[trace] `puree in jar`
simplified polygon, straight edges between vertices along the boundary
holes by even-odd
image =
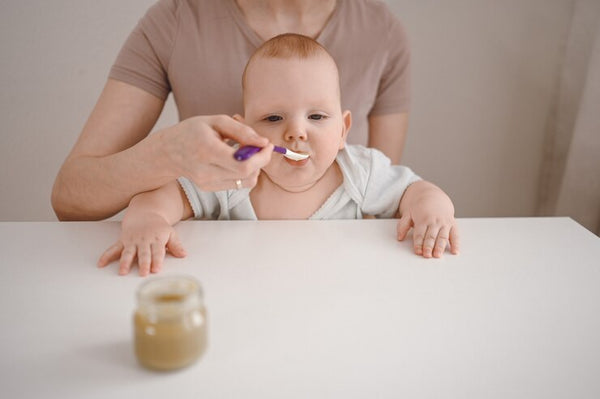
[[[134,326],[135,352],[140,364],[151,369],[162,370],[172,370],[188,366],[195,362],[205,351],[207,343],[206,311],[203,304],[200,283],[188,277],[166,277],[155,279],[143,284],[138,291],[138,308],[134,314]]]

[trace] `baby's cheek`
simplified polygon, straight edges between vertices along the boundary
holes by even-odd
[[[270,162],[265,166],[262,169],[262,171],[270,176],[276,176],[279,174],[278,172],[281,166],[277,164],[280,163],[281,159],[279,159],[283,156],[274,153],[272,157]]]
[[[257,134],[268,139],[268,140],[274,144],[277,144],[277,138],[279,134],[275,126],[266,126],[262,123],[254,123],[249,125]]]

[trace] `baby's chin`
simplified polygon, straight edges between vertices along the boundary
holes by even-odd
[[[263,183],[271,185],[280,190],[291,193],[302,193],[307,191],[314,187],[318,183],[322,176],[322,175],[316,177],[306,178],[297,175],[299,174],[283,176],[276,174],[269,173],[263,169],[260,179],[261,178],[265,179]]]

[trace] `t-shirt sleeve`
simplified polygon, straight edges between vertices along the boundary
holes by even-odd
[[[397,212],[401,198],[408,187],[415,182],[421,180],[411,169],[405,166],[397,165],[391,165],[391,161],[381,152],[373,150],[371,153],[371,164],[364,194],[364,199],[361,209],[365,214],[374,215],[381,218],[392,218]]]
[[[209,192],[204,192],[198,189],[189,179],[182,177],[177,179],[185,194],[194,214],[194,219],[216,219],[220,209],[220,203],[215,193]]]
[[[109,73],[109,78],[125,82],[140,88],[164,100],[171,90],[168,77],[168,67],[178,28],[178,0],[160,0],[151,7],[130,34],[120,51]]]
[[[410,104],[410,48],[406,32],[399,19],[394,16],[390,10],[388,21],[389,27],[387,30],[388,34],[386,38],[388,51],[387,60],[379,85],[376,99],[369,115],[377,115],[393,113],[408,112]]]

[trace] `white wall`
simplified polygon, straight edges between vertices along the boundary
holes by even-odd
[[[521,216],[534,214],[545,125],[554,97],[574,0],[468,0],[430,1],[387,0],[409,31],[413,56],[413,110],[404,162],[448,191],[455,201],[458,216]],[[78,135],[104,84],[109,68],[126,36],[153,0],[53,1],[31,0],[3,0],[0,4],[1,72],[0,89],[0,220],[55,220],[49,200],[52,183],[60,165]],[[177,121],[174,106],[170,101],[158,126],[164,126]]]
[[[413,57],[413,109],[409,138],[404,160],[424,176],[436,182],[449,192],[455,200],[458,216],[521,216],[534,214],[546,122],[557,89],[564,44],[570,23],[573,2],[566,0],[485,0],[419,1],[397,0],[390,3],[407,27],[411,38]]]
[[[122,44],[138,20],[155,0],[105,0],[101,1],[87,0],[72,1],[66,0],[1,0],[0,5],[1,70],[0,83],[1,134],[0,139],[0,220],[56,220],[50,204],[50,193],[54,179],[62,162],[74,143],[104,85],[110,68]],[[159,122],[161,126],[178,120],[171,101],[166,108],[166,112]]]

